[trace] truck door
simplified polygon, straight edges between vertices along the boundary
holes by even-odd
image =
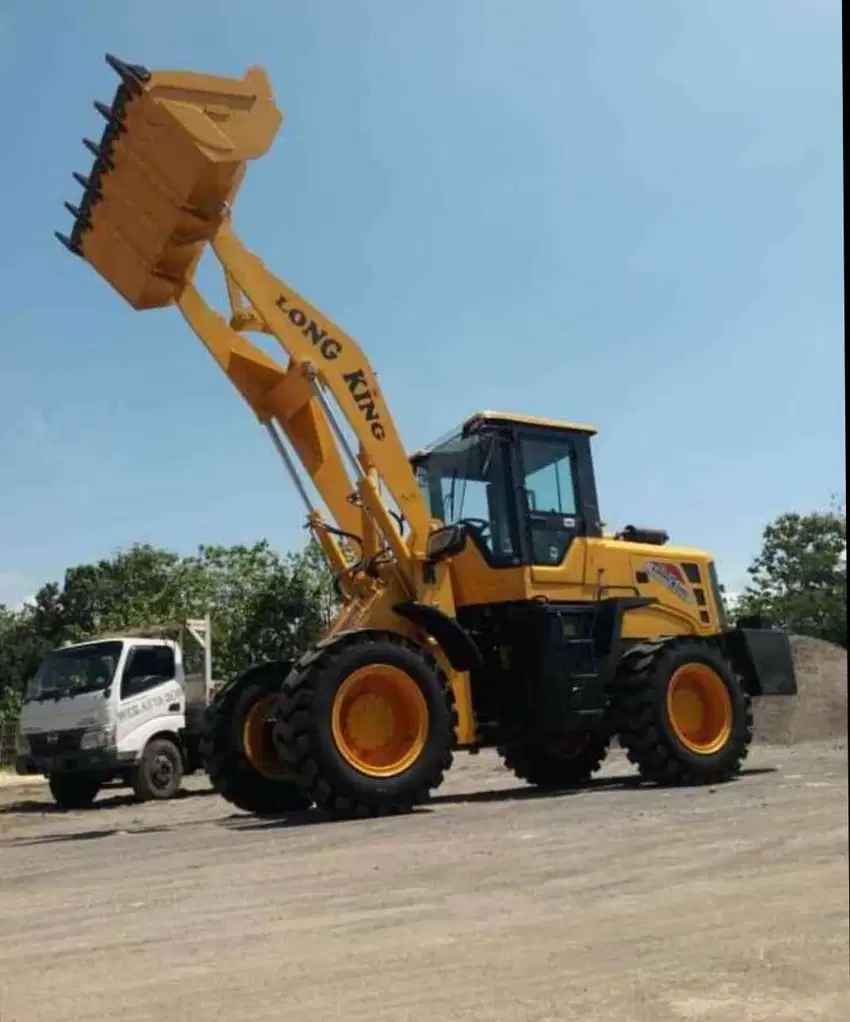
[[[177,731],[184,726],[185,696],[182,687],[176,679],[178,667],[176,650],[171,644],[135,644],[128,652],[120,683],[117,728],[117,743],[121,752],[140,752],[150,737],[159,730]]]

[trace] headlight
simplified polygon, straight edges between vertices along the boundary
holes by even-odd
[[[28,756],[31,752],[31,748],[27,737],[23,733],[19,732],[16,736],[16,754],[20,756]]]
[[[106,727],[92,730],[85,733],[82,737],[80,743],[81,750],[91,750],[108,747],[114,743],[114,727]]]

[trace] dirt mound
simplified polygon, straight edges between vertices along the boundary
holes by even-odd
[[[789,745],[812,740],[847,737],[848,683],[846,650],[819,639],[795,636],[791,639],[797,673],[798,695],[794,697],[764,697],[754,700],[755,739],[763,743]]]

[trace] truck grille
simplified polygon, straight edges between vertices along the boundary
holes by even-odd
[[[48,732],[37,734],[31,734],[27,736],[32,755],[38,757],[47,757],[79,750],[83,729],[74,729],[60,732]]]

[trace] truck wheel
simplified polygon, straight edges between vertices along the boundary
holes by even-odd
[[[528,733],[509,737],[497,750],[506,765],[519,779],[544,790],[566,790],[584,785],[601,766],[607,755],[610,742],[609,734],[601,732],[571,733],[556,742],[541,743]]]
[[[50,792],[57,805],[66,810],[83,809],[91,807],[102,786],[102,779],[100,775],[74,772],[51,774],[48,780]]]
[[[345,635],[302,658],[285,680],[278,702],[274,736],[280,753],[301,788],[325,811],[336,818],[378,816],[406,812],[426,800],[440,784],[452,761],[456,722],[453,693],[436,660],[424,649],[393,632],[365,630]]]
[[[169,739],[154,739],[147,744],[136,770],[132,785],[136,796],[140,801],[163,800],[173,798],[180,789],[183,775],[183,760],[181,750]]]
[[[270,816],[309,809],[312,800],[297,788],[290,773],[280,761],[273,739],[274,710],[282,682],[291,665],[287,662],[273,662],[252,668],[228,686],[223,698],[215,700],[208,711],[200,748],[201,758],[212,786],[220,796],[240,810],[260,816]]]
[[[639,645],[624,658],[618,671],[615,709],[620,742],[644,779],[663,785],[692,785],[722,783],[738,774],[753,738],[753,720],[750,700],[735,672],[717,648],[695,638]]]

